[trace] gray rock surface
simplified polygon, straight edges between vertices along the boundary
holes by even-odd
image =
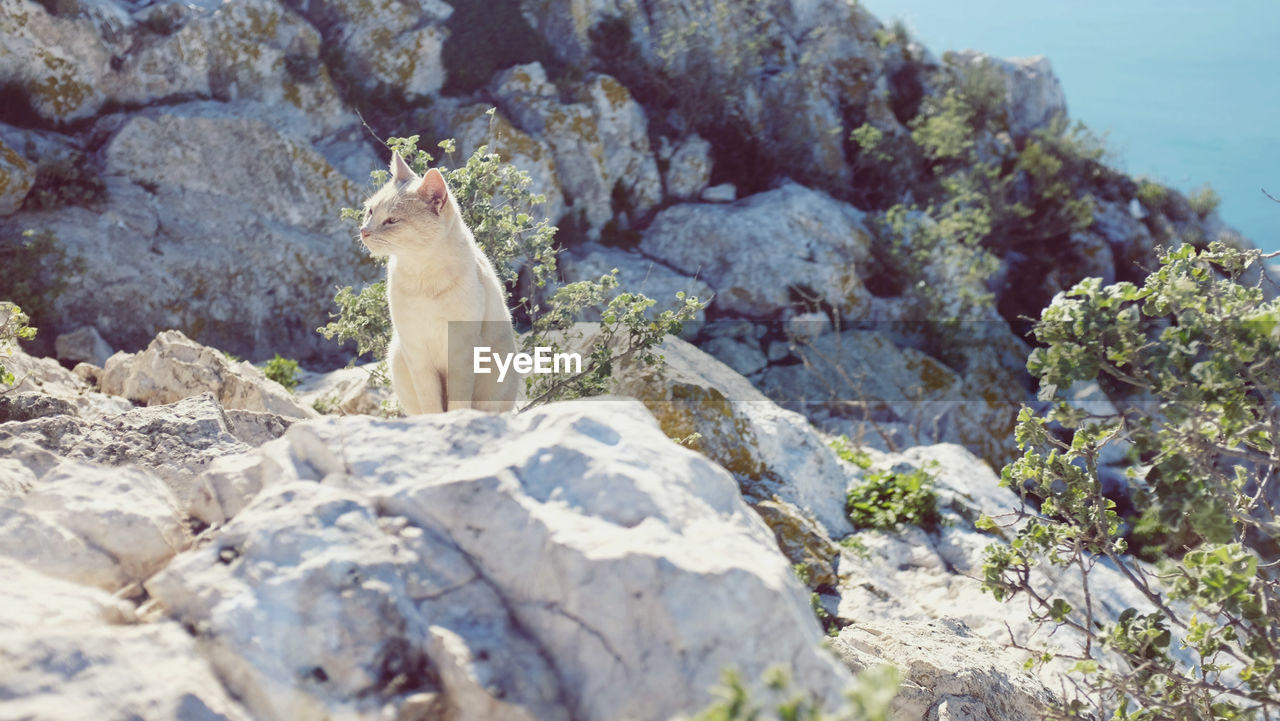
[[[1035,130],[1046,127],[1057,114],[1065,115],[1067,111],[1065,95],[1048,59],[1042,56],[1005,59],[995,58],[976,51],[966,50],[947,54],[963,72],[995,72],[1003,80],[1008,125],[1014,137],[1025,137]]]
[[[664,719],[705,705],[723,667],[733,664],[752,680],[774,663],[786,663],[801,688],[835,705],[850,676],[817,645],[821,636],[803,593],[765,524],[742,502],[731,476],[701,456],[674,446],[640,404],[618,399],[560,404],[513,416],[463,412],[388,422],[362,418],[324,419],[296,425],[280,440],[266,445],[241,473],[262,473],[263,488],[208,545],[178,558],[146,587],[166,613],[199,629],[219,673],[260,719],[293,718],[323,709],[364,719],[421,694],[438,694],[455,719]],[[499,446],[503,454],[476,453]]]
[[[713,295],[709,286],[699,278],[687,276],[640,254],[597,244],[589,243],[563,253],[558,260],[558,267],[566,282],[596,280],[615,269],[619,271],[619,289],[628,292],[637,292],[657,301],[651,312],[661,312],[678,306],[677,293],[682,292],[691,297],[696,297],[705,302]],[[699,310],[694,317],[694,321],[705,320],[705,310]],[[599,317],[587,317],[583,320],[597,321]]]
[[[62,361],[73,364],[84,362],[100,367],[104,366],[107,360],[115,351],[110,347],[93,326],[84,326],[71,332],[60,335],[55,339],[55,346],[57,357]]]
[[[10,146],[0,140],[0,216],[12,214],[20,208],[35,180],[35,169],[32,163]]]
[[[866,313],[870,297],[857,272],[867,260],[871,240],[861,212],[824,194],[790,182],[778,189],[755,195],[730,205],[686,204],[670,207],[659,213],[646,231],[639,247],[640,251],[673,267],[697,274],[717,293],[711,307],[721,312],[754,319],[769,318],[792,305],[794,288],[829,303],[850,319]]]
[[[145,350],[135,354],[118,353],[108,359],[98,384],[103,392],[146,405],[168,404],[203,393],[211,393],[222,408],[271,413],[294,418],[314,417],[317,412],[303,404],[280,384],[267,378],[263,371],[244,361],[232,361],[219,351],[192,341],[178,330],[160,332]]]
[[[15,377],[13,386],[0,385],[0,392],[11,397],[8,404],[10,414],[17,408],[27,408],[20,415],[30,418],[69,413],[88,419],[100,418],[124,413],[132,408],[133,404],[125,399],[97,392],[96,387],[77,374],[64,368],[54,359],[33,356],[16,347],[2,362]]]
[[[711,145],[708,141],[695,133],[681,140],[678,145],[665,147],[665,153],[660,148],[659,155],[666,163],[666,169],[663,176],[666,193],[671,198],[684,201],[696,199],[708,185],[712,171]]]

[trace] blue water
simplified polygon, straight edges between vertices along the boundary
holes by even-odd
[[[1209,182],[1222,198],[1219,215],[1267,251],[1280,250],[1280,206],[1260,193],[1262,187],[1280,199],[1280,0],[1107,0],[859,0],[884,23],[901,17],[916,37],[940,57],[943,50],[971,48],[1002,57],[1047,55],[1064,87],[1070,116],[1106,137],[1111,164],[1134,175],[1145,175],[1187,192]]]

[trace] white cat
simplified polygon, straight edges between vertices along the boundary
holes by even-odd
[[[475,348],[486,345],[495,354],[515,353],[515,341],[505,292],[489,261],[462,220],[461,211],[442,174],[434,168],[419,178],[397,152],[391,160],[391,179],[367,200],[360,238],[372,254],[389,256],[387,291],[393,330],[388,356],[393,390],[408,414],[435,413],[464,408],[506,412],[514,407],[519,380],[509,377],[500,384],[495,373],[475,375],[473,367]]]

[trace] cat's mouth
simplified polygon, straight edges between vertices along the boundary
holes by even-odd
[[[376,238],[372,236],[360,238],[363,244],[372,254],[376,255],[385,254],[388,245],[384,240]]]

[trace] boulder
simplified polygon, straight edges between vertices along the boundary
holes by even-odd
[[[104,79],[109,74],[112,52],[90,19],[76,16],[60,17],[52,14],[40,3],[30,0],[4,0],[0,7],[0,35],[6,40],[0,46],[0,82],[18,88],[33,111],[47,121],[74,121],[93,116],[108,99]]]
[[[99,126],[111,136],[102,152],[106,164],[105,197],[92,208],[76,205],[0,218],[0,233],[16,234],[29,227],[52,233],[56,247],[72,258],[83,258],[83,268],[64,277],[66,286],[40,324],[49,336],[92,324],[113,347],[129,350],[144,347],[158,331],[177,327],[194,338],[257,361],[281,351],[305,361],[346,359],[338,345],[324,340],[314,330],[327,321],[335,288],[375,277],[376,271],[336,217],[341,206],[357,204],[360,191],[303,140],[280,133],[257,116],[262,106],[242,100],[237,103],[200,102],[155,108],[133,115],[104,117]]]
[[[13,348],[10,355],[3,358],[3,364],[15,377],[15,383],[10,387],[0,382],[0,398],[7,398],[5,410],[0,412],[2,420],[23,420],[61,414],[76,415],[86,419],[96,419],[123,413],[131,409],[134,405],[125,399],[97,392],[96,388],[74,372],[66,370],[55,359],[32,356],[19,348]]]
[[[0,216],[9,215],[19,210],[35,180],[35,166],[20,154],[2,141],[0,141]]]
[[[676,299],[676,294],[681,292],[690,297],[696,297],[705,302],[713,295],[709,286],[697,278],[684,275],[662,264],[637,253],[591,243],[565,251],[558,259],[558,267],[566,282],[596,280],[615,269],[619,270],[619,291],[641,293],[657,302],[650,312],[659,312],[677,307],[681,302]],[[695,313],[694,321],[705,320],[705,310]],[[599,317],[588,317],[583,320],[597,321]]]
[[[951,619],[927,622],[874,622],[844,627],[834,641],[832,646],[853,671],[861,671],[875,665],[888,663],[901,670],[900,688],[891,710],[894,721],[961,721],[991,719],[1006,721],[1037,721],[1044,718],[1057,699],[1043,683],[1025,671],[1019,658],[989,641],[975,636],[963,623]]]
[[[819,646],[821,635],[802,590],[764,523],[744,504],[730,475],[698,454],[674,446],[644,408],[633,401],[604,399],[548,406],[512,416],[463,411],[391,421],[360,417],[308,420],[248,458],[246,473],[262,473],[263,489],[206,545],[181,556],[145,585],[160,609],[198,631],[220,676],[256,717],[270,720],[340,714],[348,718],[390,718],[411,703],[435,705],[455,719],[662,719],[703,707],[723,668],[734,665],[750,680],[779,662],[791,669],[799,689],[835,706],[851,676]]]
[[[6,469],[26,477],[15,490],[13,482],[4,484],[11,488],[0,500],[0,554],[55,577],[112,591],[149,578],[189,542],[174,498],[160,478],[140,469],[118,469],[66,461],[39,475],[23,467]]]
[[[945,57],[964,73],[994,73],[1003,83],[1005,108],[1009,130],[1015,138],[1025,138],[1034,130],[1046,128],[1056,115],[1066,116],[1067,109],[1065,95],[1048,59],[1043,56],[1023,58],[1000,59],[972,50],[947,53]]]
[[[658,153],[659,159],[666,163],[666,169],[663,175],[664,184],[667,196],[676,200],[685,201],[696,199],[709,184],[712,166],[710,142],[695,133],[673,145],[664,137]]]
[[[190,340],[181,331],[171,330],[159,333],[145,350],[135,354],[117,353],[107,361],[99,382],[101,391],[147,405],[167,404],[204,393],[210,393],[223,408],[271,413],[294,418],[314,417],[317,412],[301,403],[280,384],[267,378],[264,372],[246,361],[232,361],[222,352]]]
[[[55,339],[55,349],[59,360],[73,365],[82,362],[86,362],[99,367],[104,366],[107,360],[114,352],[93,326],[84,326],[71,332],[60,335]]]
[[[523,132],[546,141],[553,151],[560,187],[572,203],[571,212],[580,213],[590,237],[598,240],[600,231],[621,212],[629,212],[629,218],[618,223],[623,227],[630,226],[630,218],[642,216],[662,199],[661,181],[649,142],[644,112],[625,87],[611,76],[593,74],[584,79],[576,101],[564,104],[539,63],[512,66],[494,77],[490,88],[502,112]],[[618,197],[621,207],[614,207]]]
[[[819,191],[788,182],[780,188],[752,196],[730,205],[680,204],[661,211],[646,231],[639,251],[670,266],[692,272],[707,283],[716,294],[710,307],[720,313],[755,319],[776,316],[799,298],[825,302],[839,309],[843,316],[855,319],[866,312],[870,297],[858,274],[868,259],[871,240],[862,212]]]
[[[390,388],[376,383],[373,377],[377,363],[370,363],[362,365],[343,368],[326,373],[302,372],[299,385],[294,389],[296,403],[324,414],[357,415],[377,415],[381,413],[383,402],[394,400]]]

